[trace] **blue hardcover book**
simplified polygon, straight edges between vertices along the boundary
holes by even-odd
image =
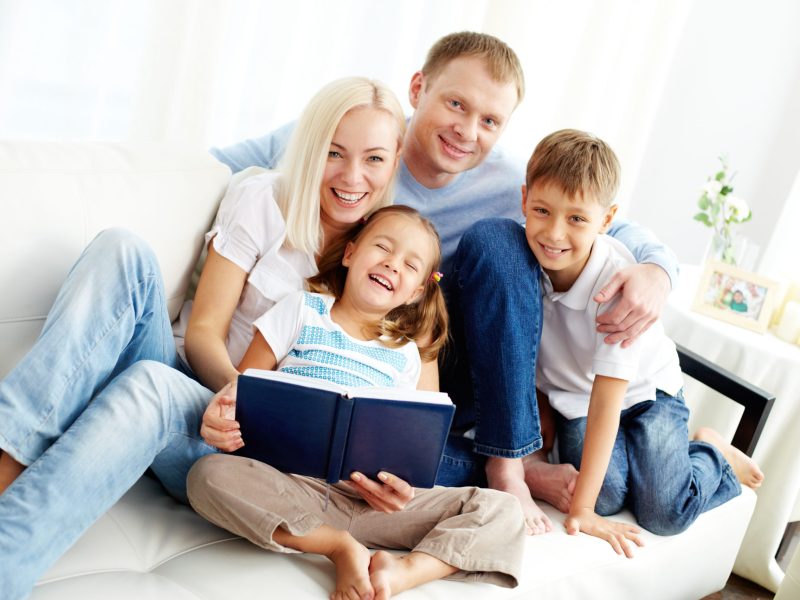
[[[259,460],[285,472],[317,477],[332,483],[349,478],[351,471],[358,471],[374,479],[379,471],[387,471],[400,477],[415,487],[433,487],[455,409],[445,393],[391,388],[347,388],[332,383],[279,372],[250,369],[239,377],[237,387],[236,420],[240,423],[244,446],[235,453]]]

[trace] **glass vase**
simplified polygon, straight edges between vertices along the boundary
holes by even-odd
[[[706,253],[706,261],[715,261],[733,265],[737,264],[733,237],[729,231],[714,231],[708,246]]]

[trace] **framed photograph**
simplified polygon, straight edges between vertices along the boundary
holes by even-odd
[[[774,307],[778,283],[761,276],[721,262],[708,262],[705,266],[692,307],[695,311],[738,326],[762,333],[766,330]]]

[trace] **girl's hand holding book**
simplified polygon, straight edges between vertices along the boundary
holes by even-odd
[[[414,498],[414,489],[407,482],[392,474],[384,472],[378,474],[379,481],[375,481],[358,472],[353,472],[350,477],[349,486],[357,493],[375,510],[387,513],[393,513],[401,510]]]
[[[206,443],[226,452],[232,452],[244,446],[239,424],[235,419],[236,393],[236,382],[230,382],[211,398],[203,417],[200,433]]]

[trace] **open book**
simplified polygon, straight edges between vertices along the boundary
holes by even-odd
[[[434,484],[455,408],[446,393],[388,388],[348,388],[323,380],[312,379],[287,373],[249,369],[237,381],[236,420],[240,423],[244,446],[236,454],[260,460],[284,472],[317,477],[332,483],[349,478],[351,471],[358,471],[374,479],[380,470],[395,474],[416,487],[430,487]]]

